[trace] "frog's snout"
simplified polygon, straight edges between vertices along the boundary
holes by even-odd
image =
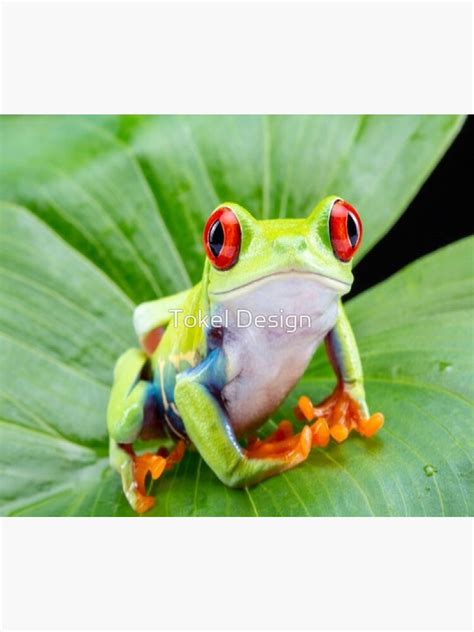
[[[303,236],[295,238],[296,237],[280,236],[282,237],[275,238],[272,242],[272,247],[275,252],[279,254],[286,254],[295,253],[301,252],[307,249],[307,241]]]

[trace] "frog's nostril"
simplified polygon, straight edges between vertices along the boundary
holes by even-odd
[[[278,253],[285,253],[299,251],[303,251],[307,249],[307,244],[304,238],[281,237],[272,241],[272,245],[274,250]]]
[[[272,246],[274,251],[280,253],[284,253],[287,249],[287,244],[281,239],[276,239],[272,241]]]
[[[297,246],[297,250],[302,251],[306,250],[307,248],[307,243],[305,239],[302,239],[298,241]]]

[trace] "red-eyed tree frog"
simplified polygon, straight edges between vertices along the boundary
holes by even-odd
[[[354,207],[337,196],[323,198],[306,219],[281,219],[257,220],[238,204],[224,203],[212,212],[202,233],[206,258],[201,282],[189,290],[138,305],[134,313],[134,326],[141,348],[128,349],[117,361],[108,411],[111,464],[121,475],[123,490],[132,508],[141,514],[153,507],[156,498],[146,493],[146,476],[156,479],[180,460],[187,445],[192,445],[223,484],[233,487],[248,487],[304,462],[313,446],[326,446],[331,438],[341,443],[353,429],[368,438],[384,424],[382,414],[369,415],[365,396],[361,363],[354,336],[340,298],[349,292],[353,279],[351,262],[362,237],[362,223]],[[267,439],[256,438],[254,433],[285,399],[304,372],[317,347],[324,340],[338,380],[334,393],[316,407],[308,397],[300,397],[295,415],[306,424],[295,434],[291,423],[284,420]],[[174,448],[136,454],[133,443],[161,437],[174,438]]]

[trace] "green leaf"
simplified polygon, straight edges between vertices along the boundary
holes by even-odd
[[[461,117],[3,117],[0,196],[6,200],[1,212],[1,346],[0,497],[2,514],[43,515],[132,515],[121,493],[119,478],[108,466],[105,415],[113,364],[122,351],[135,344],[130,315],[136,302],[176,291],[199,278],[203,258],[200,242],[203,219],[218,202],[232,198],[260,216],[304,215],[321,196],[331,192],[347,197],[363,213],[366,251],[393,225],[460,127]],[[473,242],[467,239],[427,257],[348,303],[348,312],[360,346],[370,408],[386,413],[386,426],[373,441],[351,437],[345,444],[315,451],[305,465],[247,491],[230,490],[221,485],[195,452],[158,483],[157,515],[472,515],[472,360]],[[288,416],[298,394],[305,392],[315,400],[328,394],[335,380],[321,351],[280,413]]]

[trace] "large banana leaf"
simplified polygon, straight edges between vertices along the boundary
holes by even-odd
[[[118,117],[96,118],[46,117],[4,117],[1,122],[1,266],[1,348],[0,497],[3,514],[50,515],[130,515],[117,475],[108,468],[105,412],[114,361],[123,350],[135,344],[130,316],[135,303],[181,289],[199,278],[203,259],[200,238],[204,218],[219,201],[236,200],[260,217],[304,215],[321,196],[332,192],[348,198],[362,212],[366,252],[395,222],[459,129],[460,117],[401,117]],[[361,350],[370,408],[386,413],[386,426],[372,441],[352,437],[343,444],[315,451],[305,465],[247,491],[230,490],[221,485],[196,453],[187,455],[181,464],[159,482],[155,515],[471,515],[472,387],[472,241],[465,240],[425,258],[347,304]],[[323,353],[318,353],[304,378],[281,411],[287,415],[301,391],[316,400],[329,392],[334,380]]]

